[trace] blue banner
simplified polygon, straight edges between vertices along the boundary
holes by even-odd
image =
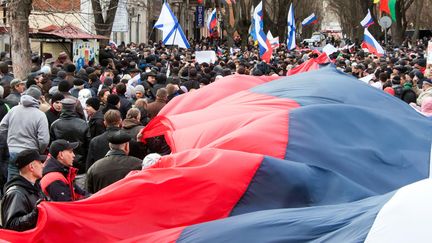
[[[200,5],[199,4],[196,8],[196,27],[200,28],[203,27],[204,27],[204,6]]]

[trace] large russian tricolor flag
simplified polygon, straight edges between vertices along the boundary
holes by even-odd
[[[385,54],[385,52],[381,45],[379,44],[368,30],[369,29],[365,28],[364,33],[364,39],[361,46],[363,47],[361,48],[367,49],[369,52],[374,54],[378,56],[381,56]]]
[[[318,70],[282,78],[235,75],[227,77],[201,89],[175,98],[147,126],[143,133],[144,137],[164,135],[173,153],[163,157],[155,165],[115,183],[82,201],[64,203],[56,202],[42,202],[39,206],[39,217],[36,229],[20,233],[4,230],[0,230],[0,239],[13,242],[74,242],[78,239],[84,242],[172,242],[176,241],[197,242],[221,241],[226,242],[243,242],[255,237],[253,241],[266,242],[278,239],[283,242],[316,241],[350,241],[393,231],[390,224],[374,228],[373,224],[385,213],[385,206],[398,196],[394,191],[404,186],[429,177],[432,125],[429,119],[416,111],[399,99],[391,96],[329,66]],[[399,215],[422,223],[431,226],[431,218],[421,210]],[[399,231],[406,237],[424,237],[421,232],[413,236],[409,233],[419,228],[412,223]],[[421,199],[409,194],[406,198],[418,202],[422,200],[429,205],[430,192],[423,191]],[[413,208],[420,208],[416,203]]]

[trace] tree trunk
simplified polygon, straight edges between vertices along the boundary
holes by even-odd
[[[9,11],[8,16],[11,29],[10,36],[11,34],[11,51],[12,55],[13,71],[15,77],[24,80],[26,79],[31,70],[31,56],[29,36],[29,16],[31,11],[32,5],[32,0],[13,0],[9,2]]]
[[[419,38],[420,20],[420,19],[424,4],[424,0],[415,0],[414,4],[414,9],[418,10],[417,11],[417,15],[416,13],[415,18],[414,24],[415,30],[412,38],[414,39],[412,40],[416,40]]]
[[[114,20],[115,18],[116,13],[119,0],[110,0],[105,20],[104,20],[102,8],[100,0],[91,0],[93,13],[95,22],[94,25],[95,25],[96,33],[99,35],[101,35],[109,38],[111,34]],[[104,40],[100,42],[102,43],[100,44],[107,44],[109,40]]]

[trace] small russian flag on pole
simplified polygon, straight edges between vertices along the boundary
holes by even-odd
[[[319,21],[318,20],[315,14],[313,13],[302,21],[302,26],[306,26],[311,24],[315,24]]]
[[[360,22],[361,24],[364,28],[368,28],[370,25],[374,24],[374,21],[372,17],[369,9],[368,8],[368,12],[364,19]]]

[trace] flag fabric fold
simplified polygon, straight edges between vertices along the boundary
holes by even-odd
[[[162,109],[161,113],[148,124],[143,132],[144,138],[163,134],[171,147],[172,153],[163,157],[151,167],[133,174],[103,189],[89,198],[74,202],[42,202],[39,206],[39,216],[36,229],[24,232],[0,231],[0,239],[12,242],[75,242],[77,238],[84,242],[206,242],[216,236],[223,242],[240,242],[255,238],[259,242],[277,239],[281,241],[342,241],[349,236],[374,242],[372,236],[379,236],[382,226],[373,224],[372,219],[376,219],[389,226],[382,218],[386,215],[396,216],[401,212],[385,214],[385,204],[400,195],[398,189],[404,186],[429,177],[432,124],[428,118],[415,111],[399,99],[367,85],[353,77],[338,71],[332,65],[320,69],[282,78],[233,75],[193,92],[175,98]],[[429,227],[431,217],[427,214],[418,221]],[[431,202],[408,194],[413,202],[424,201],[427,207]],[[419,195],[430,198],[432,194],[423,190]],[[407,232],[416,226],[411,224],[400,231]],[[376,237],[376,242],[395,242]],[[411,215],[423,214],[410,210]],[[409,214],[403,214],[398,222]]]
[[[162,40],[163,44],[168,45],[177,45],[181,48],[191,48],[184,33],[177,19],[174,14],[170,8],[168,3],[164,1],[160,15],[157,21],[153,27],[162,31]]]

